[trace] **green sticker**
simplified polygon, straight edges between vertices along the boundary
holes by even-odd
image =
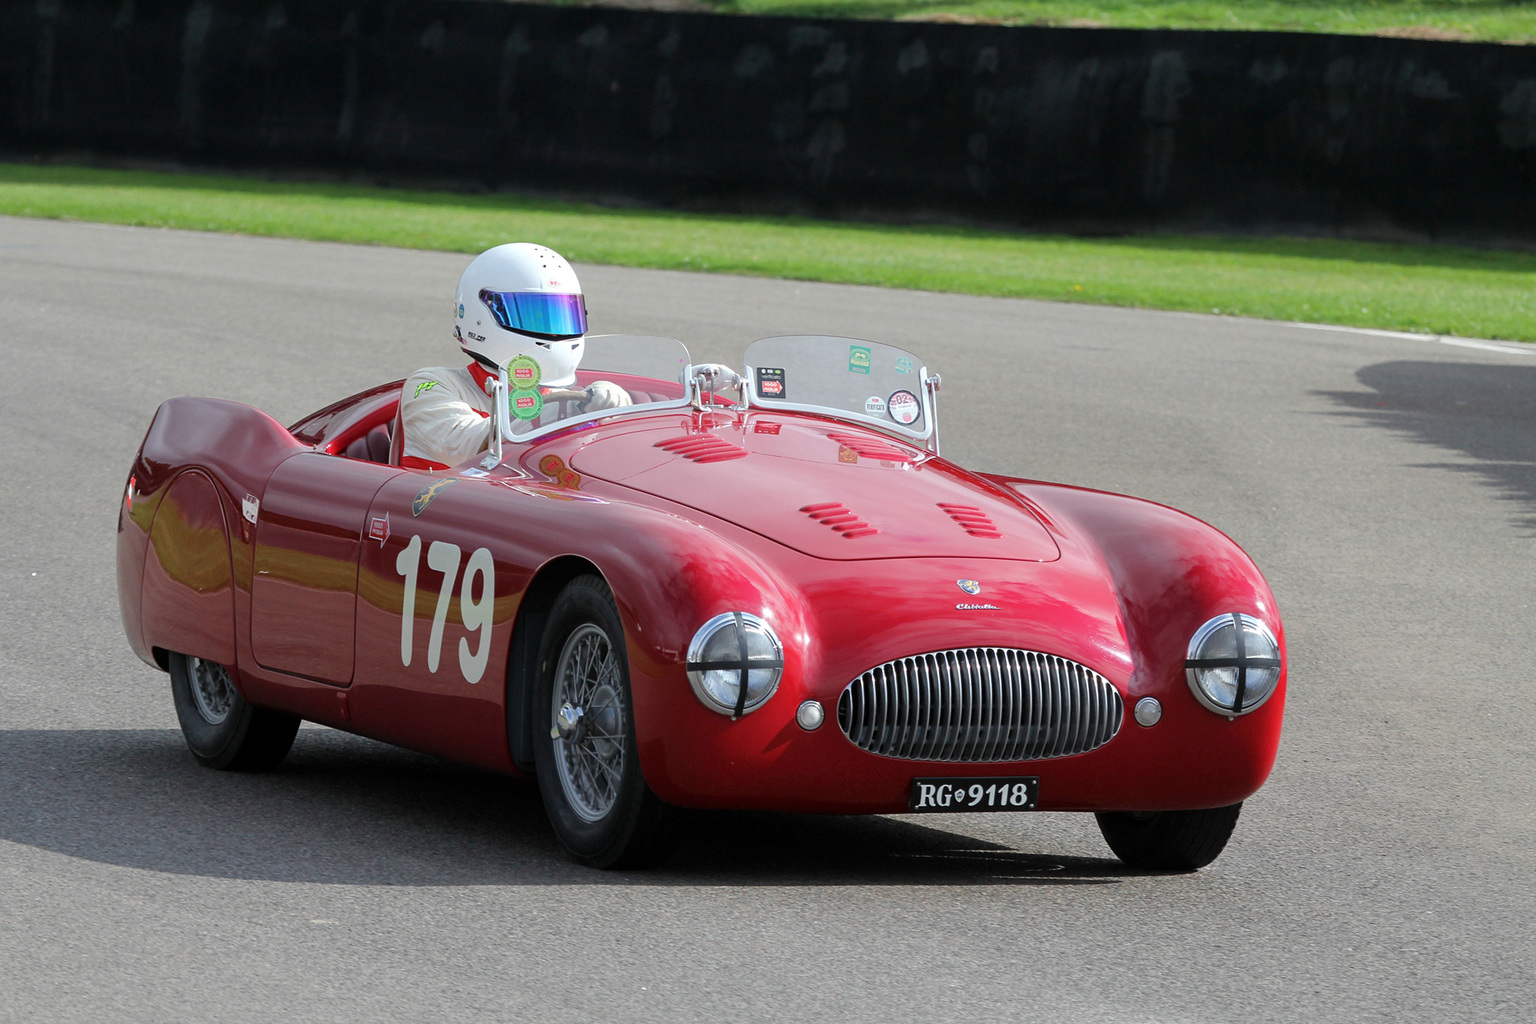
[[[510,387],[516,392],[533,390],[539,386],[542,378],[542,371],[538,362],[524,353],[515,357],[507,365]]]
[[[871,353],[869,347],[859,346],[850,346],[849,359],[849,367],[850,372],[869,374],[871,370]]]
[[[544,404],[543,396],[536,389],[521,389],[512,391],[509,397],[509,404],[513,416],[521,420],[531,420],[539,416]]]
[[[433,381],[426,381],[418,385],[413,397],[418,397],[423,391],[432,389],[436,386],[437,382]]]

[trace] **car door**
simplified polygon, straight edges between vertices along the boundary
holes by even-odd
[[[505,713],[506,669],[514,616],[530,575],[527,549],[517,541],[516,497],[503,478],[435,475],[408,471],[378,490],[369,512],[358,577],[356,681],[350,695],[353,728],[370,736],[496,769],[509,766]]]
[[[251,643],[253,656],[260,667],[344,687],[353,682],[358,561],[371,498],[387,480],[403,472],[399,468],[320,453],[301,453],[282,462],[272,474],[258,502],[247,499],[245,514],[256,521],[251,592]]]

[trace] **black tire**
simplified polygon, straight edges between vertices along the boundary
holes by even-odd
[[[173,652],[167,657],[175,705],[186,743],[196,760],[204,766],[223,770],[258,771],[274,768],[284,759],[291,747],[301,720],[296,716],[253,706],[238,693],[225,666]]]
[[[557,837],[577,862],[596,868],[631,868],[651,865],[671,849],[667,806],[647,787],[639,765],[624,633],[610,590],[600,576],[581,576],[566,584],[551,608],[540,646],[532,723],[536,773],[545,808]],[[563,727],[558,713],[569,704]]]
[[[1240,814],[1242,803],[1225,807],[1197,810],[1152,812],[1113,812],[1096,814],[1099,827],[1105,840],[1117,857],[1128,866],[1136,869],[1185,872],[1197,870],[1213,862],[1226,846]]]

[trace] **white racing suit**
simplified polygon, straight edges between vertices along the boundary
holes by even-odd
[[[444,469],[467,461],[488,448],[491,426],[492,399],[490,393],[496,376],[475,362],[466,367],[433,367],[419,370],[408,378],[403,386],[401,408],[403,436],[402,464],[410,468]],[[599,380],[585,389],[589,397],[582,406],[584,412],[630,405],[631,396],[616,384]]]

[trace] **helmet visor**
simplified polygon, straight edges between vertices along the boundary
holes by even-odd
[[[581,294],[553,294],[534,292],[494,292],[486,289],[480,291],[479,295],[501,328],[534,335],[556,338],[583,335],[586,331],[586,316],[583,298]]]

